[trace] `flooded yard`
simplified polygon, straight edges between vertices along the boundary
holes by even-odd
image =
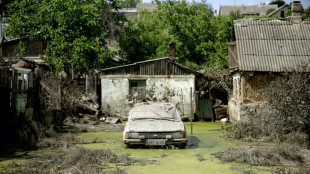
[[[182,149],[158,148],[154,149],[146,148],[139,148],[129,149],[124,146],[122,139],[122,132],[93,132],[78,134],[81,138],[90,140],[96,138],[100,141],[101,140],[105,142],[99,143],[80,145],[80,146],[91,149],[109,148],[116,153],[124,154],[129,153],[130,157],[154,161],[154,163],[149,165],[144,165],[118,166],[122,169],[124,169],[129,173],[175,173],[179,174],[184,173],[258,173],[271,173],[261,168],[234,163],[223,163],[212,155],[212,153],[218,152],[230,147],[233,143],[227,141],[222,137],[223,131],[221,128],[221,123],[199,122],[195,122],[194,124],[193,135],[190,134],[190,123],[186,122],[187,136],[189,141],[187,149]]]
[[[13,157],[0,158],[0,173],[81,173],[127,173],[131,174],[156,173],[178,174],[187,173],[210,173],[214,174],[219,173],[272,173],[272,167],[255,167],[246,164],[232,163],[224,163],[217,158],[212,153],[221,152],[230,147],[237,147],[241,142],[232,141],[228,141],[222,137],[223,132],[221,123],[200,122],[194,122],[193,134],[190,133],[190,123],[185,122],[186,128],[188,133],[187,137],[189,141],[187,149],[179,149],[171,147],[149,148],[145,147],[131,148],[126,148],[122,140],[122,132],[114,132],[108,131],[79,133],[74,135],[70,134],[65,134],[56,148],[48,148],[35,151],[21,152],[16,153]]]

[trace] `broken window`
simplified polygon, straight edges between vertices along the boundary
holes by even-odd
[[[146,92],[145,91],[146,84],[146,80],[129,80],[129,95],[132,97],[130,97],[133,101],[133,99],[138,100],[143,100],[145,97]]]

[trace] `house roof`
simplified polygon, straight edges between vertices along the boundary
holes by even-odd
[[[287,4],[284,5],[276,9],[272,12],[267,15],[269,17],[273,16],[273,15],[282,10],[285,8],[289,8],[291,7]]]
[[[120,10],[119,8],[117,12],[122,13],[137,13],[137,8],[135,7],[122,7]]]
[[[157,7],[157,3],[139,3],[135,6],[137,7],[137,11],[141,10],[145,10],[152,11],[156,9]]]
[[[187,75],[192,74],[205,77],[206,78],[204,74],[197,71],[184,66],[177,63],[170,58],[168,57],[163,57],[165,58],[160,58],[143,61],[137,62],[130,64],[119,66],[103,69],[100,71],[102,75],[129,75],[127,74],[134,75]]]
[[[310,20],[306,20],[300,23],[296,23],[287,20],[285,21],[269,19],[265,19],[257,20],[259,19],[243,20],[234,21],[237,51],[238,69],[242,71],[260,71],[281,72],[299,70],[304,66],[306,72],[310,72]]]
[[[237,6],[229,5],[221,5],[220,8],[219,14],[222,15],[229,15],[231,11],[232,12],[240,11],[241,14],[245,14],[262,15],[266,15],[267,10],[271,9],[275,9],[279,7],[276,5],[241,5]]]

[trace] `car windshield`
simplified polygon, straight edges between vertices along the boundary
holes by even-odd
[[[138,106],[132,109],[131,114],[131,119],[135,120],[140,119],[154,119],[173,120],[179,120],[178,113],[174,105],[170,104],[162,103],[160,104],[156,104],[144,105]]]

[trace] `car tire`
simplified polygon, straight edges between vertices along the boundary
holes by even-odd
[[[125,144],[126,146],[126,148],[131,148],[133,146],[129,144]]]
[[[185,148],[187,144],[182,144],[178,147],[181,149],[185,149]]]

